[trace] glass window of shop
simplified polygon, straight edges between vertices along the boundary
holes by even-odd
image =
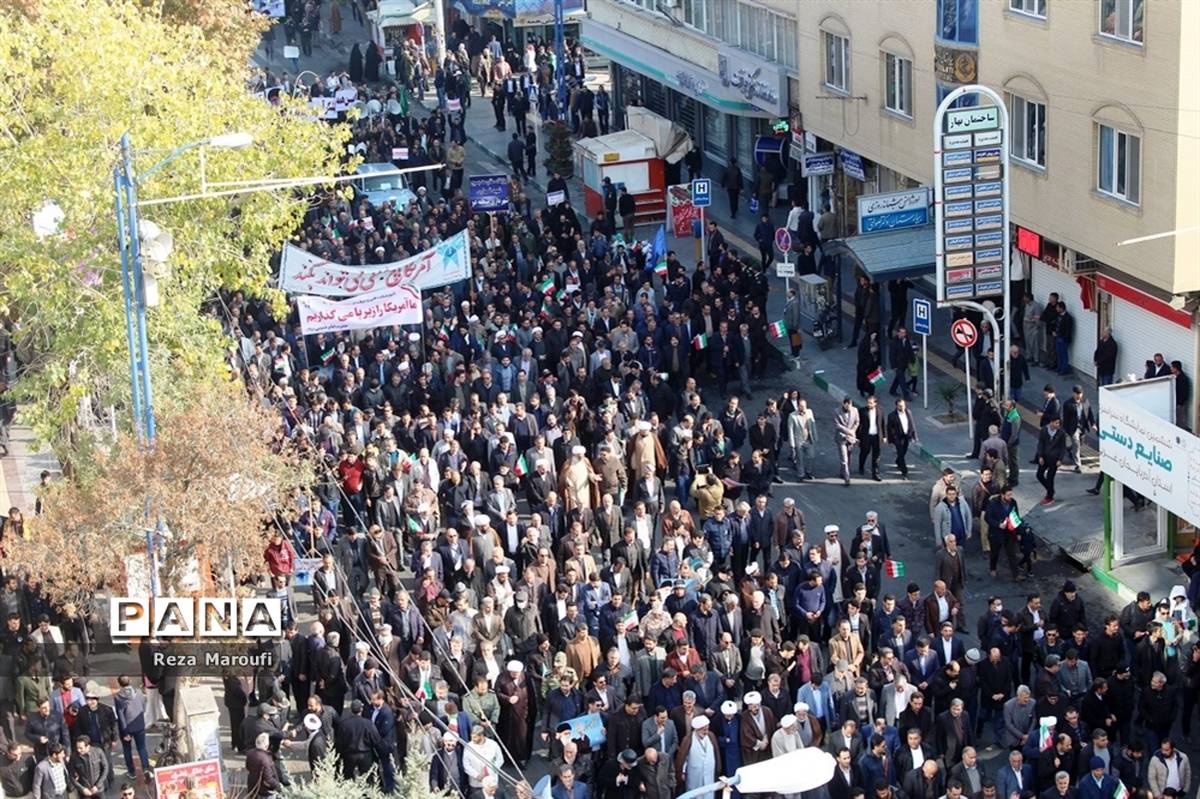
[[[730,131],[728,122],[729,118],[724,114],[711,108],[703,107],[704,152],[708,158],[720,164],[727,164],[729,160],[729,143]]]

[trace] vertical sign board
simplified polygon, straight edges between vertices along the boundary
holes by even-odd
[[[934,123],[935,225],[938,302],[968,301],[1005,293],[1009,256],[1008,151],[1004,139],[1009,117],[1001,98],[985,86],[964,86],[948,95],[938,108]],[[963,108],[950,108],[963,94],[977,94],[995,104]]]

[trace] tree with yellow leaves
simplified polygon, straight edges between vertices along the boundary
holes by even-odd
[[[205,163],[208,182],[334,174],[340,171],[347,131],[265,103],[246,91],[250,55],[264,23],[239,3],[172,0],[164,4],[134,0],[25,0],[0,7],[0,166],[0,314],[10,324],[22,366],[16,389],[22,417],[68,466],[88,465],[96,438],[81,422],[112,406],[119,424],[128,429],[129,375],[114,207],[113,174],[121,135],[130,132],[136,169],[142,173],[178,146],[235,131],[251,133],[254,145],[240,150],[212,150]],[[280,298],[267,287],[270,259],[307,209],[305,193],[278,191],[148,207],[140,214],[174,236],[169,277],[160,281],[160,304],[148,312],[149,355],[156,399],[167,406],[223,381],[228,374],[222,356],[227,343],[217,322],[199,310],[221,287]],[[200,192],[198,153],[189,151],[139,185],[141,201]],[[49,202],[61,209],[60,233],[38,236],[31,221]],[[209,11],[227,11],[218,25]]]

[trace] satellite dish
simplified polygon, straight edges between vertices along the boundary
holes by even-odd
[[[149,269],[160,268],[165,265],[173,249],[173,236],[167,231],[161,228],[155,223],[149,220],[140,220],[138,224],[139,242],[141,254]]]

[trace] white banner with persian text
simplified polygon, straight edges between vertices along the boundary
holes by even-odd
[[[410,285],[402,285],[342,300],[331,300],[310,296],[298,297],[298,310],[304,335],[398,325],[420,324],[423,320],[420,293]]]
[[[401,261],[375,266],[348,266],[329,261],[290,244],[283,251],[280,270],[280,288],[291,293],[338,297],[352,297],[401,286],[410,286],[418,290],[434,289],[469,278],[471,272],[469,241],[465,230],[450,237],[431,248]]]
[[[1164,385],[1152,385],[1155,381],[1146,381],[1103,388],[1099,393],[1099,434],[1102,471],[1180,517],[1193,523],[1200,522],[1200,439],[1161,417],[1167,415],[1174,398],[1174,384],[1169,380],[1160,379]]]

